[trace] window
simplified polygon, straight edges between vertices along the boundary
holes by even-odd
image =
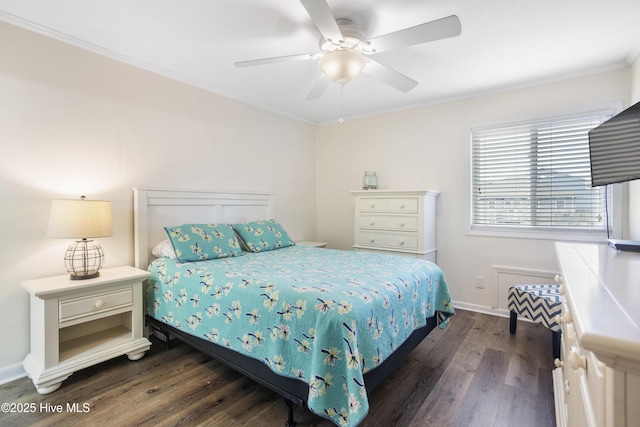
[[[607,216],[605,199],[608,195],[605,187],[591,188],[588,131],[612,115],[595,114],[583,117],[576,117],[471,130],[471,229],[483,231],[506,231],[544,233],[585,233],[605,236],[607,232]]]

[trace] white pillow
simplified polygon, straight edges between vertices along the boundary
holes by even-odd
[[[169,239],[166,239],[155,246],[152,250],[152,255],[159,258],[166,257],[172,259],[177,259],[177,257],[173,247]]]

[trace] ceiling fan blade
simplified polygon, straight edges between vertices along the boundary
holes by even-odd
[[[283,62],[315,59],[317,54],[300,54],[298,55],[292,55],[259,59],[235,62],[234,65],[237,67],[246,67],[253,66],[270,64]]]
[[[457,36],[461,34],[461,26],[459,18],[455,15],[443,18],[402,30],[377,37],[369,40],[371,49],[376,53],[410,46],[447,38]]]
[[[364,73],[380,80],[392,87],[402,92],[406,93],[418,85],[418,82],[376,61],[369,59],[369,62],[366,66],[363,72]]]
[[[320,98],[328,86],[330,82],[326,75],[321,74],[318,79],[316,83],[311,90],[307,96],[305,100],[314,100]]]
[[[325,40],[330,40],[335,43],[339,43],[343,41],[344,37],[326,1],[327,0],[300,0]]]

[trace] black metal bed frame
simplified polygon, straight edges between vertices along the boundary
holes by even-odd
[[[307,399],[309,391],[307,384],[300,380],[279,375],[274,372],[265,364],[261,361],[241,354],[233,350],[175,328],[148,315],[146,319],[147,325],[164,336],[169,349],[170,344],[170,336],[174,336],[181,341],[208,355],[262,385],[281,395],[284,399],[288,409],[288,420],[284,423],[286,427],[296,426],[293,415],[293,404],[303,407],[307,407]],[[415,330],[404,343],[400,346],[382,363],[377,367],[364,375],[365,386],[368,394],[374,390],[391,374],[437,325],[436,315],[428,318],[425,326]]]

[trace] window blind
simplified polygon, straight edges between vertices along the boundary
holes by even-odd
[[[605,187],[591,188],[588,132],[611,116],[591,115],[586,117],[545,121],[472,130],[472,227],[537,227],[549,230],[558,229],[585,229],[606,231]]]

